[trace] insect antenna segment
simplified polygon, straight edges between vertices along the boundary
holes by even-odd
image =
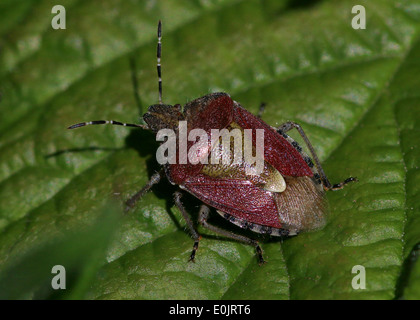
[[[73,129],[85,126],[92,125],[108,124],[124,126],[129,127],[140,127],[144,129],[148,129],[148,126],[146,125],[139,124],[123,123],[118,121],[110,120],[95,120],[97,121],[93,121],[78,123],[70,126],[66,129]]]
[[[159,100],[159,104],[162,104],[162,79],[161,60],[162,45],[161,41],[162,35],[161,28],[162,30],[162,25],[161,20],[159,20],[158,25],[158,29],[157,34],[158,38],[157,51],[157,66],[158,80]]]

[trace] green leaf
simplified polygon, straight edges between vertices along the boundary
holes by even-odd
[[[103,209],[100,219],[92,226],[83,230],[72,230],[57,238],[52,241],[36,246],[4,269],[0,274],[0,299],[45,298],[83,299],[100,266],[104,263],[105,253],[117,225],[118,217],[116,207],[112,204],[110,207]],[[52,286],[60,285],[60,289]]]
[[[110,197],[121,203],[139,190],[159,167],[155,160],[156,140],[150,132],[111,126],[93,126],[70,131],[65,128],[76,122],[103,119],[137,122],[148,106],[157,103],[156,48],[156,25],[160,18],[163,24],[163,102],[170,104],[182,104],[211,92],[224,91],[254,114],[262,101],[267,103],[263,119],[274,127],[290,119],[299,123],[310,138],[330,180],[335,183],[353,175],[360,181],[327,195],[330,215],[324,229],[285,239],[269,239],[248,233],[261,241],[267,264],[259,267],[252,247],[221,238],[206,230],[198,228],[203,236],[195,263],[187,262],[193,244],[180,213],[173,204],[172,193],[177,189],[165,180],[152,189],[123,220],[107,251],[106,260],[89,289],[66,293],[62,298],[85,296],[94,299],[391,299],[402,297],[412,298],[419,288],[415,275],[406,276],[404,266],[413,248],[420,240],[420,130],[420,32],[420,8],[416,0],[351,1],[241,1],[237,0],[201,1],[61,1],[66,10],[66,30],[54,30],[51,25],[53,1],[26,1],[16,5],[16,1],[6,0],[0,6],[0,232],[0,272],[51,242],[68,230],[93,224]],[[353,30],[351,22],[355,15],[351,10],[355,4],[366,8],[366,29]],[[352,282],[357,275],[351,270],[358,265],[365,267],[366,289],[353,289]],[[199,201],[186,194],[183,201],[196,222]],[[231,231],[242,232],[213,212],[210,222]],[[296,133],[290,133],[296,140],[301,141]]]

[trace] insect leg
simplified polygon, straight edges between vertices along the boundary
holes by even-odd
[[[190,216],[183,205],[181,201],[182,194],[179,190],[174,193],[174,200],[176,205],[181,212],[183,216],[184,220],[185,220],[194,240],[194,244],[192,253],[191,253],[189,261],[193,261],[194,263],[195,254],[198,248],[198,244],[201,237],[198,232],[197,232],[191,219]]]
[[[208,216],[210,211],[210,208],[204,204],[203,203],[200,207],[199,214],[199,223],[203,219],[207,219]],[[201,240],[201,236],[199,236],[195,241],[193,246],[193,250],[190,256],[190,261],[194,261],[197,250],[198,250],[199,242]]]
[[[259,264],[261,265],[265,263],[265,260],[263,259],[262,250],[257,241],[241,235],[235,234],[231,232],[222,229],[208,223],[207,221],[210,210],[206,205],[207,209],[208,210],[200,210],[199,221],[200,224],[204,227],[212,231],[228,238],[229,238],[254,246],[256,250],[258,258]]]
[[[298,131],[308,148],[311,154],[320,175],[323,185],[326,190],[337,190],[343,188],[345,184],[350,182],[357,181],[357,178],[351,177],[346,179],[342,182],[332,185],[326,175],[322,167],[318,157],[313,147],[301,126],[294,122],[290,121],[285,123],[276,129],[280,134],[285,133],[294,128]]]
[[[124,211],[126,212],[133,208],[137,201],[145,195],[151,188],[151,187],[159,182],[161,178],[161,171],[154,174],[144,187],[128,200],[126,202],[126,207]]]

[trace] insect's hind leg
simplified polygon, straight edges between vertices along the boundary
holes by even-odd
[[[343,188],[345,184],[355,181],[359,181],[354,177],[350,177],[339,183],[335,184],[331,184],[324,171],[322,167],[318,157],[313,147],[301,126],[294,122],[290,121],[281,125],[280,127],[276,128],[277,132],[281,133],[285,133],[289,131],[294,128],[298,131],[308,148],[311,154],[317,168],[322,181],[323,185],[326,190],[338,190]]]
[[[255,247],[257,253],[259,264],[261,265],[265,263],[265,261],[262,254],[262,250],[257,241],[241,235],[235,234],[231,232],[222,229],[208,223],[207,221],[210,211],[209,207],[203,204],[200,209],[199,216],[199,223],[204,227],[212,231],[228,238],[242,242]]]
[[[127,212],[132,208],[133,208],[136,203],[140,199],[156,184],[160,182],[162,171],[161,171],[154,174],[144,187],[128,200],[126,202],[126,207],[124,211]]]

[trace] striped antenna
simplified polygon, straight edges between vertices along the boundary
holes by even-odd
[[[110,120],[96,120],[98,121],[93,121],[78,123],[70,126],[66,129],[73,129],[85,126],[91,125],[95,125],[108,124],[124,126],[129,127],[139,127],[147,130],[149,129],[147,125],[137,124],[123,123],[118,121]]]
[[[157,34],[158,38],[157,51],[157,68],[158,78],[159,100],[159,104],[162,104],[162,93],[161,60],[161,56],[162,46],[161,42],[162,34],[162,24],[160,19],[158,25],[158,29]],[[129,127],[139,127],[148,130],[149,128],[147,125],[123,123],[118,121],[110,120],[98,120],[96,121],[92,121],[79,123],[69,126],[68,129],[73,129],[85,126],[91,125],[95,125],[108,124],[124,126]]]
[[[161,45],[162,31],[161,33],[162,25],[161,20],[159,20],[158,25],[158,29],[157,33],[158,37],[157,52],[157,68],[158,78],[159,98],[159,104],[162,104],[162,78],[161,73],[162,75],[161,68],[161,59],[162,43]]]

